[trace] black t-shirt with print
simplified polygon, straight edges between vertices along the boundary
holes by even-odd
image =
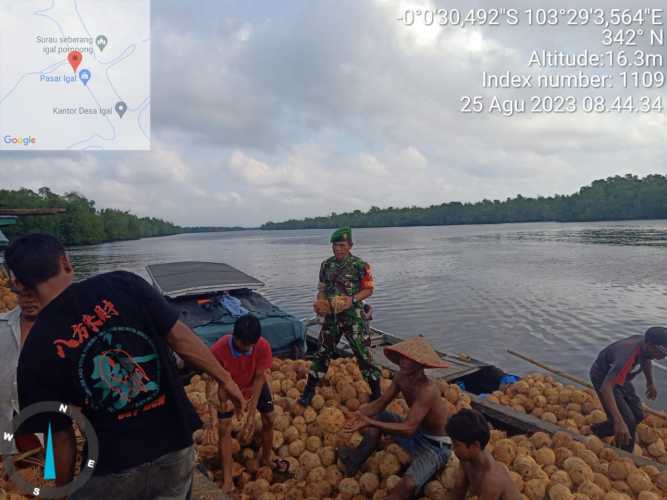
[[[122,471],[191,445],[193,432],[202,425],[186,395],[167,344],[166,336],[178,318],[178,314],[156,290],[140,277],[131,273],[120,271],[99,275],[69,286],[41,312],[30,333],[21,352],[18,369],[18,387],[21,408],[43,401],[56,401],[81,407],[97,434],[99,441],[99,456],[95,474],[100,475]],[[45,433],[50,421],[53,431],[72,424],[68,418],[44,415],[29,420],[21,430]]]

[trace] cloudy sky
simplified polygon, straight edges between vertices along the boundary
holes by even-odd
[[[58,153],[2,153],[0,160],[0,188],[50,186],[55,192],[77,191],[97,201],[98,207],[122,208],[138,214],[161,217],[185,225],[248,225],[381,206],[425,205],[446,202],[571,193],[595,179],[618,174],[664,173],[667,154],[667,121],[664,114],[520,114],[510,118],[489,114],[461,114],[462,95],[525,99],[535,95],[643,95],[667,97],[665,87],[658,90],[494,90],[481,88],[481,72],[535,72],[527,64],[531,50],[602,51],[600,27],[454,27],[426,26],[418,17],[412,27],[396,19],[407,9],[501,7],[497,1],[454,2],[355,0],[274,2],[153,0],[152,51],[152,152]],[[664,7],[662,0],[577,2],[577,7]],[[559,2],[513,1],[511,8],[571,6]],[[639,46],[667,57],[665,47],[651,48],[643,41]]]

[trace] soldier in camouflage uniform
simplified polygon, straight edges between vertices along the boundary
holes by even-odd
[[[325,317],[319,339],[320,346],[312,363],[306,386],[299,402],[307,407],[315,393],[315,389],[321,378],[325,376],[331,359],[342,336],[346,338],[357,360],[360,369],[371,389],[371,401],[380,397],[380,372],[373,362],[370,350],[365,341],[366,335],[365,320],[363,316],[363,301],[372,295],[374,285],[370,265],[350,253],[352,244],[351,228],[340,228],[332,234],[331,241],[334,255],[322,263],[320,270],[317,301],[314,310]],[[338,312],[329,312],[335,310],[331,301],[335,297],[344,297],[344,307]],[[326,311],[317,306],[322,303],[323,298],[332,306]]]

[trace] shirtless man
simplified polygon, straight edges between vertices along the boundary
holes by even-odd
[[[425,375],[424,368],[443,368],[447,366],[422,337],[416,337],[385,348],[384,352],[388,359],[400,367],[388,389],[376,400],[361,406],[358,411],[348,415],[345,432],[363,431],[363,440],[355,449],[345,448],[339,452],[347,475],[354,475],[375,449],[382,433],[391,434],[396,442],[411,454],[412,460],[402,479],[389,493],[388,499],[395,500],[409,498],[421,489],[448,460],[451,453],[451,441],[445,432],[447,412],[436,383]],[[409,412],[405,419],[384,409],[399,395],[403,396],[409,407]]]
[[[446,430],[453,442],[454,452],[461,462],[461,466],[458,471],[455,487],[448,495],[447,500],[463,500],[468,492],[479,497],[479,500],[521,500],[522,496],[513,482],[506,468],[501,464],[495,461],[491,455],[484,449],[490,438],[489,426],[484,417],[476,411],[464,409],[448,419]]]

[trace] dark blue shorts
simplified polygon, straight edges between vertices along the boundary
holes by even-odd
[[[452,452],[452,447],[451,442],[439,442],[429,438],[419,430],[411,436],[392,435],[392,439],[403,448],[411,454],[411,462],[405,474],[413,479],[415,483],[415,487],[417,492],[434,476],[441,467],[447,463]],[[403,421],[403,418],[396,414],[387,411],[383,411],[374,418],[383,422],[399,423]]]

